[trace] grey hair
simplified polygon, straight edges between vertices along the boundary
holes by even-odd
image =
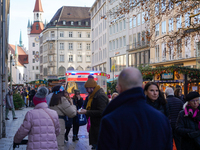
[[[165,93],[167,96],[172,95],[174,96],[174,92],[172,88],[171,87],[167,87],[165,91]]]

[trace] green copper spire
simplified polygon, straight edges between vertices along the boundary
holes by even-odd
[[[19,45],[21,47],[23,47],[22,42],[22,37],[21,32],[20,30],[20,34]]]
[[[30,28],[30,20],[28,20],[28,23],[27,28]]]
[[[17,43],[16,45],[15,43],[15,57],[19,56],[18,55]]]

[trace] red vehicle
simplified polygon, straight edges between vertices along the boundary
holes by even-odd
[[[94,79],[100,87],[104,89],[105,93],[107,90],[107,78],[106,73],[98,71],[66,71],[66,87],[68,94],[69,92],[70,97],[73,97],[75,88],[80,90],[80,94],[84,101],[88,94],[86,91],[86,90],[84,86],[85,82],[88,80],[88,76],[91,75],[95,78]]]

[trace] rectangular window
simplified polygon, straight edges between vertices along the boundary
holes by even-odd
[[[78,43],[78,49],[82,49],[82,43]]]
[[[78,32],[78,37],[81,38],[81,32]]]
[[[122,38],[120,38],[120,49],[122,46]]]
[[[115,48],[115,40],[113,40],[113,51]]]
[[[177,39],[177,56],[178,60],[180,58],[182,58],[182,42],[180,38],[178,41]]]
[[[159,15],[159,2],[155,4],[155,16]]]
[[[64,62],[64,55],[60,55],[60,62]]]
[[[162,24],[162,34],[165,34],[166,32],[166,21],[163,21]]]
[[[110,40],[109,45],[110,52],[112,49],[112,42]]]
[[[123,36],[123,41],[124,45],[122,46],[126,46],[126,36]]]
[[[122,21],[119,22],[120,30],[121,32],[122,30]]]
[[[86,26],[88,26],[88,22],[86,22]]]
[[[90,38],[90,32],[85,33],[87,34],[87,38]]]
[[[78,23],[79,27],[81,24],[80,20]]]
[[[89,50],[90,50],[90,43],[87,43],[86,45],[86,49]]]
[[[32,47],[35,47],[35,43],[32,43]]]
[[[200,15],[198,15],[194,17],[194,24],[199,23],[200,23]],[[200,12],[200,8],[198,8],[194,10],[194,15]]]
[[[50,43],[49,46],[50,51],[53,47],[53,43]]]
[[[116,32],[118,32],[118,21],[116,24]]]
[[[64,43],[60,43],[60,50],[64,50]]]
[[[73,50],[73,43],[69,43],[69,50]]]
[[[172,18],[170,19],[169,20],[169,32],[173,31],[173,18]]]
[[[35,55],[35,51],[32,51],[32,54]]]
[[[109,29],[110,31],[110,35],[112,35],[112,27],[110,25]]]
[[[82,55],[78,55],[77,58],[77,60],[78,62],[82,62]]]
[[[90,55],[86,55],[86,62],[90,62],[91,60],[91,56]]]
[[[177,17],[177,31],[180,27],[181,29],[181,16]]]
[[[146,18],[145,12],[142,12],[142,24],[146,23],[145,22],[145,18]]]
[[[69,37],[73,37],[73,32],[69,32]]]
[[[185,15],[185,27],[189,27],[190,25],[190,20],[189,15],[190,17],[190,12],[187,12]]]
[[[33,58],[32,63],[35,63],[35,59],[34,60]]]
[[[113,35],[115,32],[115,25],[112,26],[113,30]]]
[[[69,62],[73,62],[73,55],[69,55]]]
[[[64,31],[60,32],[60,37],[64,37],[64,32],[62,32]]]
[[[71,25],[74,25],[74,23],[75,22],[71,21]]]
[[[129,21],[129,27],[131,30],[132,26],[132,18],[130,18]]]
[[[34,66],[32,66],[32,70],[34,70]]]
[[[156,24],[155,29],[155,36],[159,36],[159,24],[160,23]]]
[[[55,38],[55,32],[53,31],[51,31],[51,38]]]
[[[40,69],[38,68],[40,67],[36,66],[36,70]]]
[[[124,29],[126,29],[126,20],[124,18],[123,22],[124,26]]]
[[[53,55],[49,55],[49,61],[52,62],[53,60]]]
[[[162,0],[161,3],[161,9],[163,13],[166,9],[166,0]]]
[[[136,17],[133,17],[133,27],[136,27]]]
[[[138,14],[137,17],[137,25],[140,26],[140,14]]]
[[[173,46],[173,42],[168,42],[169,54],[169,60],[173,60],[174,58],[174,53]]]
[[[116,49],[118,49],[118,39],[116,39]]]
[[[162,61],[165,61],[166,59],[166,43],[162,43]]]
[[[155,48],[155,56],[156,54],[155,58],[156,62],[159,62],[159,45],[156,45]]]

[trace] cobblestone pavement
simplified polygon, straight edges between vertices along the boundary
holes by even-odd
[[[0,139],[0,150],[12,150],[12,148],[13,138],[16,132],[22,123],[25,115],[27,111],[28,111],[34,108],[25,108],[21,110],[16,110],[15,112],[18,119],[14,120],[10,119],[12,118],[12,114],[10,110],[9,115],[10,120],[7,120],[6,123],[6,138],[4,138]],[[69,140],[66,144],[65,142],[65,150],[90,150],[91,148],[91,146],[89,146],[89,142],[88,135],[86,128],[86,126],[81,126],[79,129],[79,140],[75,142],[72,141],[72,136],[73,136],[72,132],[72,128],[69,134]],[[20,145],[20,147],[15,149],[16,150],[26,150],[26,145]],[[27,140],[27,137],[26,138]]]

